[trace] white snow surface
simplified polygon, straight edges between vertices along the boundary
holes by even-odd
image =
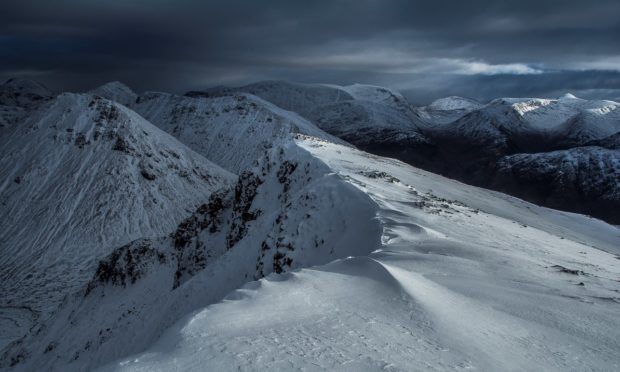
[[[539,207],[508,196],[461,184],[390,159],[373,156],[351,148],[303,137],[297,144],[327,165],[333,175],[354,186],[373,202],[382,230],[374,248],[350,246],[350,256],[322,266],[301,269],[282,275],[270,275],[229,294],[223,301],[193,312],[168,329],[147,351],[107,365],[103,371],[233,370],[377,370],[408,371],[417,370],[606,371],[620,369],[620,328],[612,326],[620,321],[620,290],[619,229],[594,219]],[[360,234],[369,233],[356,227]]]

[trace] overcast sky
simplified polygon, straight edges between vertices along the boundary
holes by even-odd
[[[583,95],[610,98],[620,97],[620,0],[523,0],[517,1],[435,0],[431,1],[397,0],[267,0],[227,1],[152,0],[7,0],[0,3],[0,78],[31,77],[57,90],[85,90],[111,80],[121,80],[136,90],[165,90],[177,92],[220,84],[238,85],[265,79],[284,79],[293,81],[344,84],[355,82],[382,85],[402,91],[415,103],[424,103],[441,96],[462,95],[482,100],[500,96],[554,96],[568,91]]]

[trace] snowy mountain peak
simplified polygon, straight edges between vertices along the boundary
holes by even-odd
[[[127,106],[133,102],[134,102],[138,95],[130,88],[126,85],[118,81],[113,81],[104,84],[94,89],[90,93],[98,95],[107,99],[112,100]]]
[[[580,99],[574,95],[570,93],[567,93],[557,98],[560,100],[565,100],[576,99]]]
[[[49,314],[64,296],[84,283],[97,260],[114,248],[137,238],[162,235],[169,232],[191,210],[206,200],[211,192],[231,182],[233,176],[189,149],[124,106],[94,95],[63,93],[36,111],[20,125],[9,127],[0,138],[0,155],[5,160],[0,167],[3,180],[0,184],[0,215],[13,217],[0,219],[0,266],[12,271],[0,271],[0,292],[8,294],[2,300],[29,306],[45,315]]]
[[[450,96],[444,98],[438,99],[432,102],[428,107],[435,110],[457,110],[474,109],[478,108],[482,106],[482,104],[474,100],[467,98],[456,96]]]

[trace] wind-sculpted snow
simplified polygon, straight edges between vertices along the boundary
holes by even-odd
[[[294,113],[286,111],[255,96],[244,94],[209,98],[180,96],[164,93],[155,93],[151,92],[140,96],[131,107],[152,123],[169,133],[194,150],[228,170],[238,173],[255,165],[256,160],[268,149],[288,140],[293,134],[298,133],[329,139],[334,142],[343,142],[320,130],[313,124]]]
[[[62,94],[20,123],[3,130],[0,141],[3,162],[0,168],[0,242],[0,284],[3,307],[28,306],[45,318],[52,312],[65,295],[83,286],[89,278],[98,261],[120,245],[141,237],[159,236],[168,232],[209,196],[210,192],[232,182],[233,176],[195,153],[133,112],[115,103],[90,95]]]
[[[548,210],[501,194],[471,187],[419,170],[393,160],[372,156],[353,149],[307,138],[298,143],[336,174],[375,201],[383,232],[374,252],[338,260],[326,265],[269,276],[233,292],[220,302],[188,315],[168,329],[146,352],[107,365],[104,371],[185,370],[361,370],[504,370],[611,371],[619,364],[620,330],[609,326],[618,322],[620,261],[611,252],[618,252],[618,229],[594,219]]]
[[[331,172],[329,168],[289,140],[286,144],[268,150],[255,170],[242,172],[235,187],[214,193],[208,201],[182,222],[170,236],[155,239],[139,240],[119,248],[101,262],[88,285],[66,302],[56,316],[31,332],[24,340],[13,345],[2,358],[5,365],[14,363],[23,370],[39,369],[56,370],[89,369],[128,354],[142,351],[176,320],[197,309],[221,300],[226,294],[249,281],[256,280],[272,273],[284,273],[297,268],[323,264],[338,258],[369,253],[379,245],[380,233],[379,223],[375,218],[377,205],[363,193]]]

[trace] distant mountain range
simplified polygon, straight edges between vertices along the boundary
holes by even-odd
[[[215,96],[238,92],[245,92],[257,95],[281,107],[298,113],[326,131],[362,149],[379,155],[393,157],[415,166],[478,186],[502,191],[542,205],[569,211],[588,214],[620,225],[620,169],[618,165],[618,134],[620,130],[620,103],[612,101],[580,99],[570,94],[554,99],[518,98],[500,98],[484,104],[463,97],[449,97],[440,99],[425,107],[412,107],[400,93],[379,87],[360,85],[347,86],[299,84],[279,81],[267,81],[237,88],[218,87],[200,92],[189,92],[191,96]]]

